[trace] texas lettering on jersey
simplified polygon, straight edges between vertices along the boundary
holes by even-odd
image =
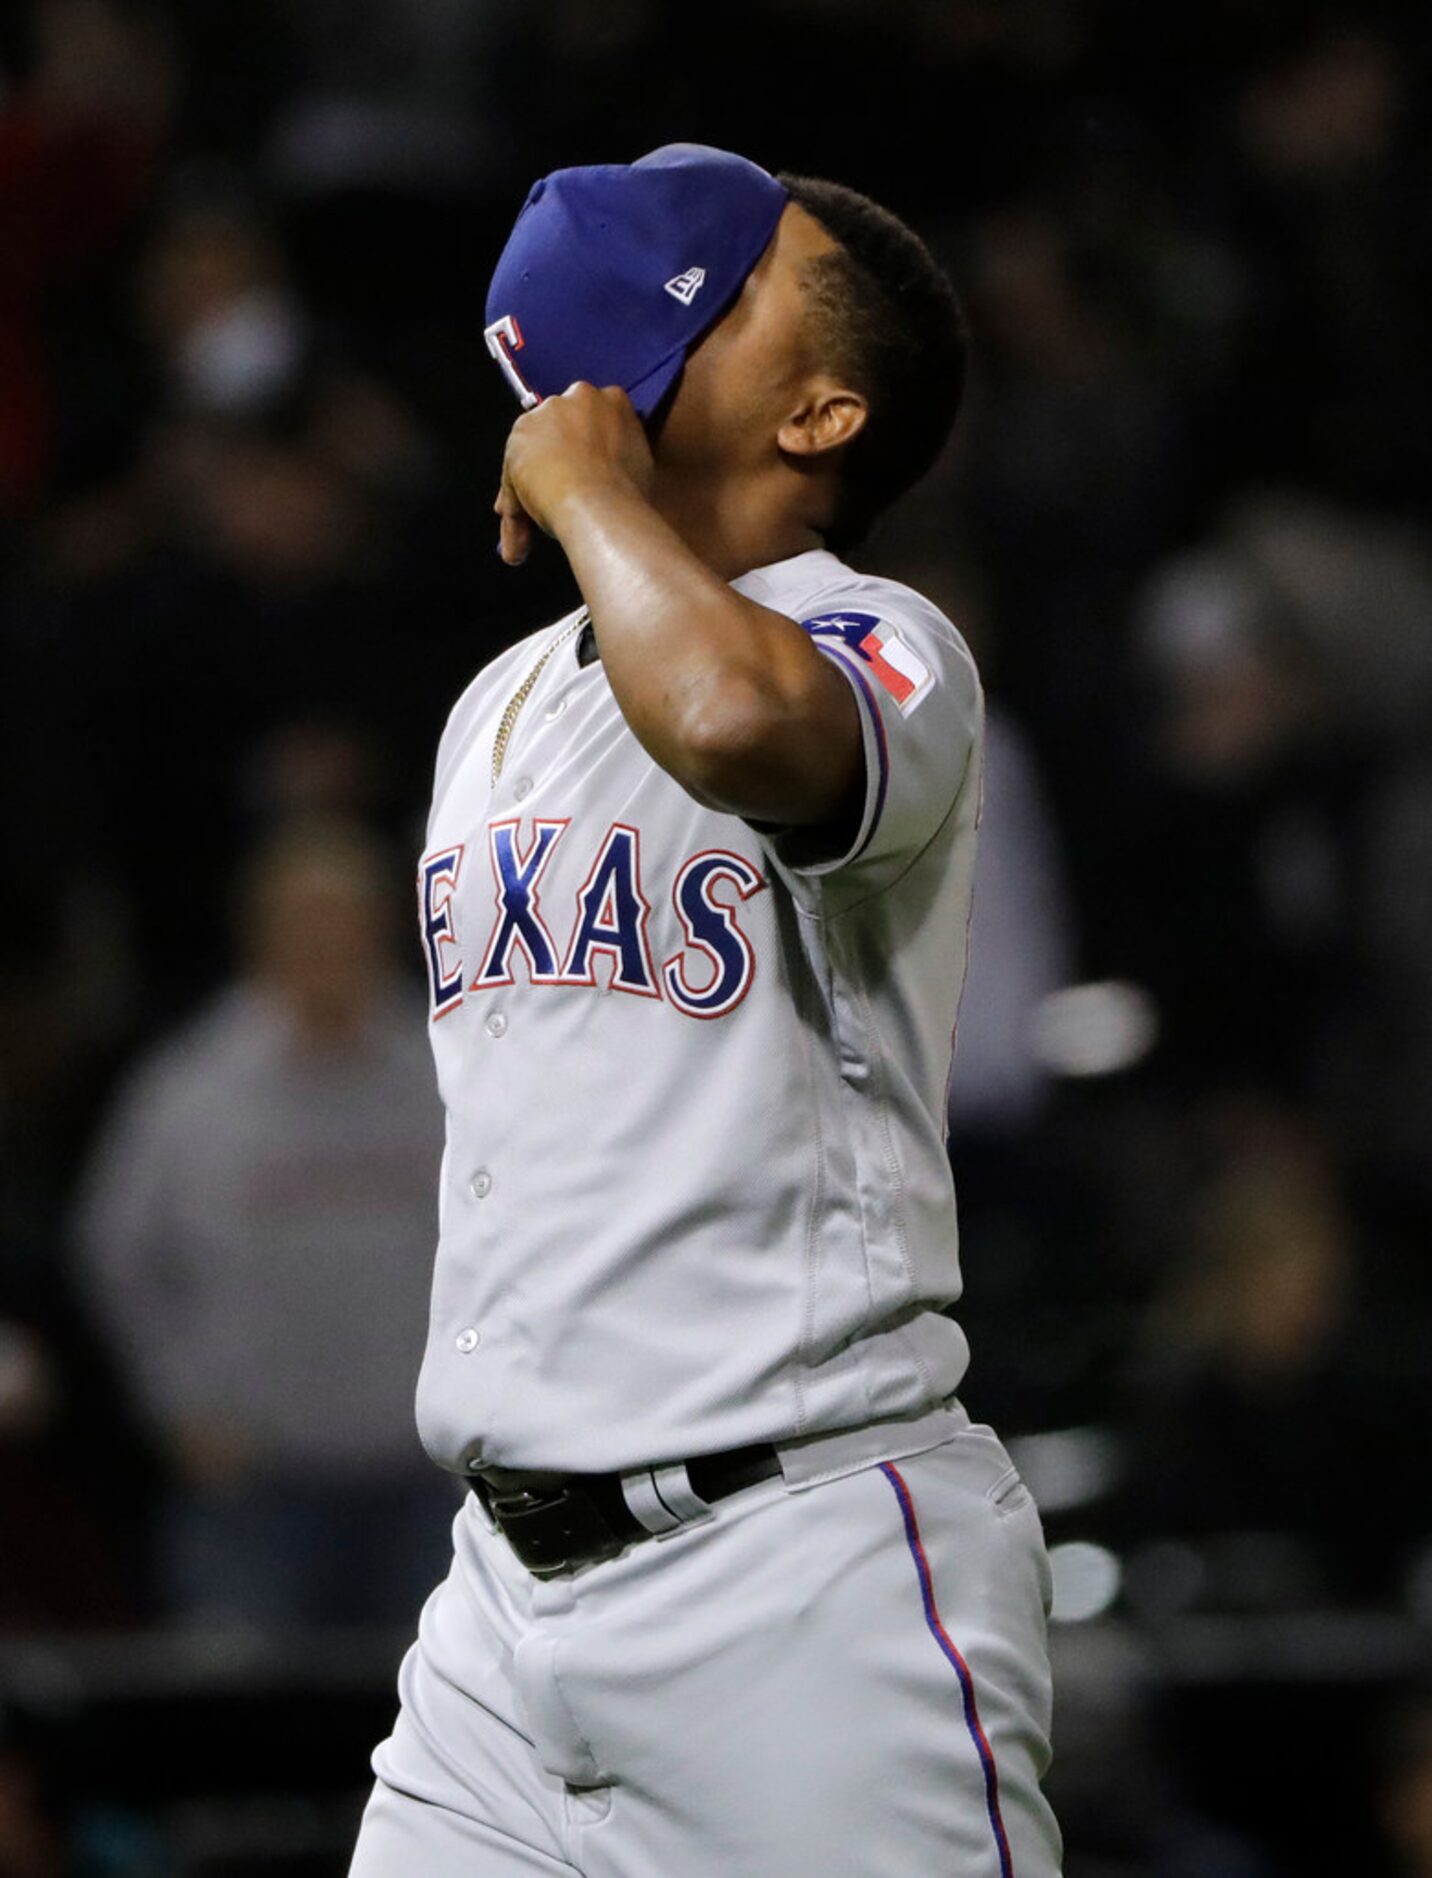
[[[466,993],[512,985],[519,955],[531,985],[597,988],[596,959],[610,960],[610,989],[669,1003],[689,1018],[712,1019],[726,1015],[745,997],[757,972],[754,948],[738,921],[739,906],[767,886],[753,863],[733,851],[711,849],[686,858],[671,883],[671,901],[685,939],[682,947],[657,966],[648,934],[652,909],[643,887],[638,829],[613,822],[599,844],[579,890],[565,942],[560,942],[542,902],[542,879],[559,844],[569,837],[571,818],[511,818],[489,824],[486,837],[494,910],[475,972],[467,978],[463,943],[456,929],[453,900],[467,856],[463,844],[423,857],[418,876],[420,927],[428,970],[432,1019],[442,1019],[462,1003]]]

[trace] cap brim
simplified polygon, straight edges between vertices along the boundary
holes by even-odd
[[[658,366],[627,388],[627,394],[638,415],[644,420],[650,418],[682,372],[685,362],[686,348],[680,348]]]

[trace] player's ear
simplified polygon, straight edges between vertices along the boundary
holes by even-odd
[[[816,457],[846,445],[858,435],[868,420],[868,404],[864,396],[832,376],[821,374],[808,381],[800,404],[787,418],[777,433],[777,445],[786,454],[806,458]]]

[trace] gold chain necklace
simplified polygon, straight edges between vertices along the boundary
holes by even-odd
[[[589,622],[589,609],[583,608],[544,651],[506,706],[498,727],[493,748],[491,779],[494,786],[498,781],[514,726],[541,673],[553,655]]]

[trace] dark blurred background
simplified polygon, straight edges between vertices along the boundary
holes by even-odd
[[[951,1118],[974,1360],[962,1397],[1005,1435],[1041,1501],[1055,1569],[1056,1767],[1070,1878],[1432,1877],[1432,547],[1432,272],[1426,7],[1247,0],[722,0],[4,0],[0,24],[0,1876],[339,1874],[418,1600],[443,1567],[452,1498],[411,1431],[440,1145],[409,898],[437,736],[456,692],[493,653],[570,603],[559,555],[503,569],[488,505],[512,404],[481,342],[485,280],[530,181],[550,169],[693,139],[866,189],[924,231],[966,294],[975,338],[974,382],[954,449],[861,560],[928,590],[976,646],[991,702],[986,824]]]

